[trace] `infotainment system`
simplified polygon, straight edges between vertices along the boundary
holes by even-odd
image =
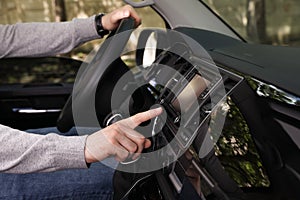
[[[210,84],[210,81],[197,74],[196,73],[192,79],[180,93],[171,103],[175,110],[179,112],[180,112],[180,110],[184,112],[188,111],[188,110],[197,99],[195,97],[203,98],[209,93],[205,93],[206,89],[207,89],[209,84]],[[181,104],[179,103],[182,102]],[[194,94],[195,92],[195,96]]]
[[[241,78],[219,68],[213,63],[201,58],[194,56],[190,51],[180,51],[180,54],[175,53],[177,49],[185,49],[181,44],[175,44],[172,48],[164,51],[158,56],[145,75],[146,80],[151,84],[150,90],[153,94],[157,94],[156,101],[163,107],[167,114],[167,120],[163,121],[164,125],[162,130],[160,140],[167,140],[163,142],[156,142],[156,149],[158,149],[174,140],[174,154],[178,155],[182,152],[186,151],[198,134],[200,130],[203,132],[203,124],[209,124],[211,113],[224,101],[231,91],[234,86],[233,82],[238,83]],[[225,84],[229,81],[231,85],[228,88]]]
[[[152,85],[151,89],[153,94],[159,94],[156,101],[163,107],[167,114],[167,119],[164,127],[163,134],[167,139],[166,144],[167,143],[174,139],[178,141],[177,142],[181,151],[185,151],[186,149],[197,135],[198,128],[209,118],[210,113],[226,95],[224,90],[222,90],[222,78],[219,72],[215,66],[202,60],[192,56],[188,52],[184,52],[180,55],[173,52],[172,49],[168,49],[160,54],[150,68],[150,69],[145,76],[148,82]],[[175,45],[174,49],[182,48]],[[157,148],[160,148],[158,144]]]

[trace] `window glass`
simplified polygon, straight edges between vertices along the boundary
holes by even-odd
[[[76,74],[82,62],[80,61],[70,59],[66,58],[53,57],[49,58],[23,58],[1,59],[0,62],[0,85],[13,84],[38,84],[45,83],[50,84],[73,83],[75,80]]]
[[[240,35],[247,41],[251,43],[259,43],[275,45],[296,46],[300,46],[300,25],[298,21],[300,14],[300,6],[299,1],[295,0],[242,0],[238,1],[234,0],[224,0],[220,1],[216,0],[203,0],[210,8],[226,22]]]

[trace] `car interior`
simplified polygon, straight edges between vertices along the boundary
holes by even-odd
[[[135,66],[133,71],[121,58],[122,53],[133,30],[133,20],[127,19],[122,22],[119,28],[106,39],[91,62],[87,63],[63,57],[0,59],[0,123],[21,130],[57,126],[60,131],[65,132],[74,126],[105,127],[119,120],[156,106],[163,106],[165,118],[160,117],[137,128],[151,139],[152,145],[138,160],[120,163],[114,175],[114,199],[259,199],[297,199],[300,195],[300,169],[299,154],[300,104],[299,71],[299,49],[249,44],[215,32],[188,27],[178,27],[170,32],[159,29],[146,29],[140,32],[134,57]],[[155,59],[146,67],[143,62],[145,55],[147,42],[154,33],[157,46],[154,51]],[[91,110],[95,110],[95,120],[90,117]],[[247,134],[240,131],[239,126],[247,130]],[[260,184],[256,184],[256,176],[260,176]],[[238,137],[243,147],[238,146]],[[234,122],[240,120],[237,127]],[[116,37],[119,33],[123,37]],[[50,81],[45,83],[45,78]],[[113,98],[116,93],[118,98]],[[123,80],[124,75],[128,76]]]

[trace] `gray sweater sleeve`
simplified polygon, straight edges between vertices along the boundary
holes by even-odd
[[[50,56],[69,52],[74,48],[88,41],[99,38],[95,28],[94,17],[94,16],[84,19],[74,19],[69,22],[58,22],[49,23],[45,22],[39,23],[19,23],[12,25],[0,25],[0,38],[1,42],[0,49],[0,58],[9,57],[33,57]]]
[[[87,168],[84,155],[85,142],[87,136],[61,136],[56,134],[40,135],[27,133],[4,126],[0,124],[0,142],[1,146],[0,151],[0,172],[11,173],[21,173],[42,172],[46,172],[64,169],[77,168]]]
[[[0,172],[13,173],[45,172],[69,168],[87,168],[84,156],[84,152],[86,136],[68,137],[60,136],[55,134],[41,135],[31,134],[16,130],[0,125]],[[23,23],[12,25],[0,25],[0,38],[1,42],[0,49],[0,58],[9,57],[34,57],[49,56],[68,52],[83,43],[91,40],[99,38],[94,26],[94,16],[86,19],[75,19],[71,22],[55,23]]]

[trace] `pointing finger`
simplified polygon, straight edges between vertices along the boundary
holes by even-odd
[[[120,121],[118,122],[126,125],[132,129],[136,128],[138,126],[142,123],[160,115],[162,112],[163,111],[161,107],[159,108],[153,109],[143,112],[139,113],[135,115]]]

